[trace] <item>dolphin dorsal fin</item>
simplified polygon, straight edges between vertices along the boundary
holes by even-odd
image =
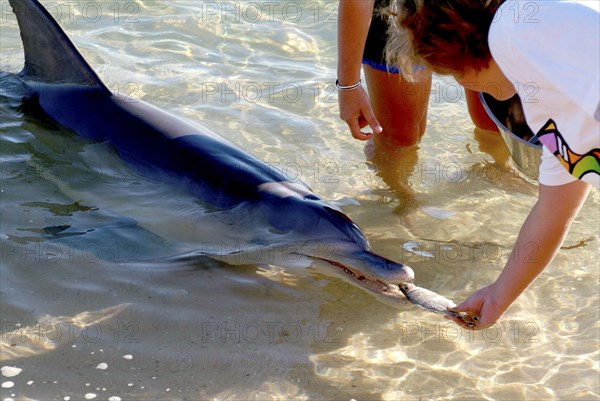
[[[99,87],[108,90],[94,71],[88,64],[48,11],[36,0],[8,0],[17,18],[24,49],[25,65],[20,74],[28,79],[53,83],[68,83]]]

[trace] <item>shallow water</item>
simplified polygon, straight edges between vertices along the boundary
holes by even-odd
[[[555,261],[521,297],[494,328],[475,333],[460,330],[442,318],[414,308],[395,309],[343,281],[303,270],[249,265],[236,268],[206,259],[167,258],[180,251],[182,244],[138,226],[127,211],[142,211],[162,224],[166,210],[185,214],[187,199],[175,200],[168,188],[139,179],[107,147],[82,139],[49,122],[22,115],[15,80],[2,75],[2,163],[1,214],[2,399],[43,400],[120,399],[124,400],[269,399],[413,400],[424,399],[547,399],[590,400],[599,398],[598,191],[592,193]],[[294,179],[300,179],[338,206],[362,227],[376,252],[414,267],[417,283],[458,301],[498,277],[526,214],[534,204],[536,188],[506,166],[506,154],[498,136],[474,130],[465,110],[464,97],[454,83],[435,77],[426,136],[417,152],[371,156],[372,148],[352,139],[339,117],[334,87],[336,60],[336,1],[282,2],[101,1],[76,3],[48,2],[55,16],[109,87],[207,125]],[[2,71],[18,71],[23,63],[15,19],[2,1]],[[410,192],[402,189],[397,171],[412,171]]]

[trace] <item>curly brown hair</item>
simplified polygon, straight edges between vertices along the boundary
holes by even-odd
[[[386,48],[387,63],[398,65],[406,77],[411,78],[414,64],[422,64],[428,67],[434,72],[445,75],[464,72],[467,67],[479,71],[487,67],[491,59],[491,55],[488,43],[488,33],[498,8],[506,0],[394,0],[386,12],[390,16],[389,39]]]

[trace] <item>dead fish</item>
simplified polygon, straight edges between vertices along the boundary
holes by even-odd
[[[432,291],[415,285],[411,283],[402,283],[398,286],[402,292],[410,302],[419,307],[428,311],[443,315],[448,315],[461,320],[468,326],[471,327],[475,326],[480,320],[480,316],[470,312],[460,312],[451,310],[457,306],[454,302]]]

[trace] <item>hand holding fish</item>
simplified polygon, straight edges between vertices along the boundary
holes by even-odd
[[[459,305],[449,310],[460,313],[476,314],[480,316],[479,321],[474,325],[467,325],[464,320],[458,317],[450,315],[445,315],[448,319],[452,320],[462,327],[474,330],[482,330],[491,326],[503,315],[510,305],[510,303],[506,304],[500,301],[494,283],[477,291],[466,300]]]

